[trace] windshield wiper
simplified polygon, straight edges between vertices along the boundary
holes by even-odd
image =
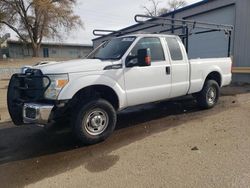
[[[91,59],[96,59],[103,60],[103,59],[98,57],[94,57]]]
[[[106,58],[94,57],[91,59],[98,59],[103,61],[106,60],[119,60],[121,58],[116,58],[112,57]]]
[[[119,60],[121,58],[117,58],[112,57],[108,58],[104,58],[101,60]]]

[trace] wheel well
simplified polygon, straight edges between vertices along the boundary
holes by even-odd
[[[207,76],[206,81],[209,80],[213,80],[217,82],[220,87],[222,83],[220,82],[222,81],[221,76],[219,72],[212,72]]]
[[[107,86],[101,85],[93,85],[95,86],[90,86],[82,89],[80,90],[74,95],[73,100],[73,104],[77,103],[80,100],[78,99],[95,98],[102,98],[106,100],[111,103],[116,110],[120,109],[119,108],[119,99],[115,91],[111,88]]]

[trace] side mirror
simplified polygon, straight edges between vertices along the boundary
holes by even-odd
[[[133,67],[137,65],[137,61],[135,64],[132,60],[138,59],[137,58],[137,56],[127,56],[126,61],[126,67]]]
[[[138,57],[137,55],[138,61],[138,65],[141,66],[151,66],[151,52],[150,48],[146,48],[148,49],[140,49],[137,51]]]

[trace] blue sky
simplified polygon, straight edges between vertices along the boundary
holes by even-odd
[[[75,43],[84,44],[92,44],[91,39],[95,38],[92,34],[93,29],[120,29],[131,25],[135,23],[134,20],[134,14],[143,14],[144,12],[142,6],[145,5],[150,6],[149,0],[111,0],[78,0],[78,4],[75,8],[76,13],[81,16],[84,23],[84,29],[78,29],[70,32],[70,34],[65,36],[62,41],[56,41],[59,42]],[[166,6],[168,0],[160,0],[161,4],[159,5],[162,7]],[[188,4],[192,4],[201,0],[187,0]],[[11,38],[15,40],[15,34],[11,32]],[[52,42],[54,41],[48,40]]]

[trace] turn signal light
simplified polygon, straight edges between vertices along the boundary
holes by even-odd
[[[146,64],[149,65],[151,64],[151,57],[150,56],[146,56],[145,59]]]
[[[68,80],[57,80],[57,87],[62,88],[68,83]]]

